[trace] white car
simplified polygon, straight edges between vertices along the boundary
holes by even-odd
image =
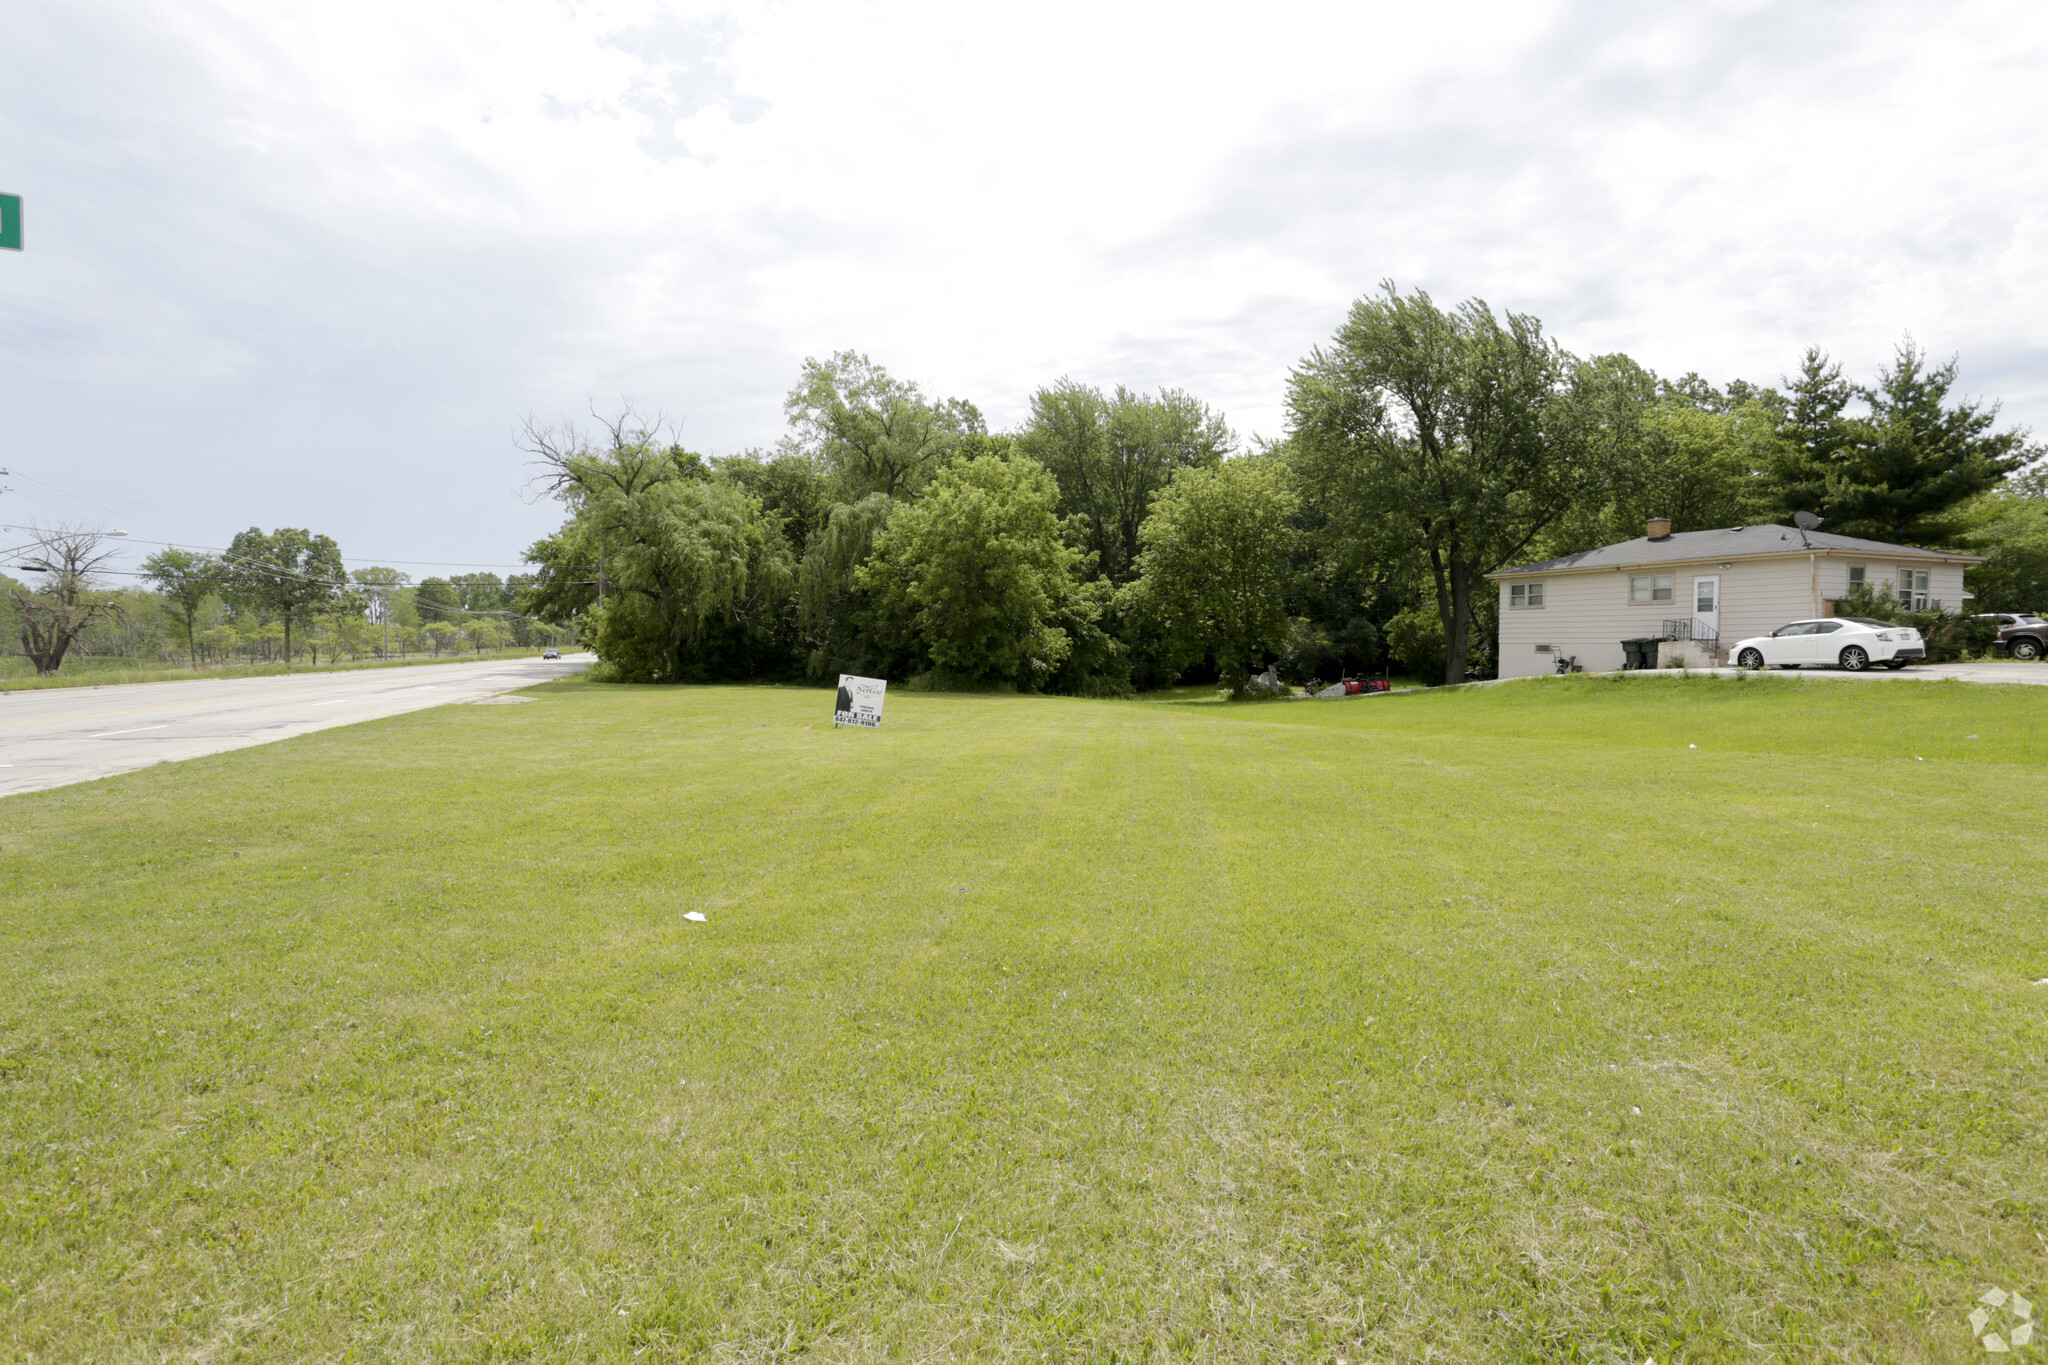
[[[1925,657],[1925,644],[1917,630],[1867,618],[1841,617],[1793,622],[1766,636],[1743,640],[1733,648],[1732,657],[1739,667],[1759,670],[1767,665],[1785,669],[1807,666],[1838,666],[1849,671],[1861,671],[1875,664],[1896,670]]]

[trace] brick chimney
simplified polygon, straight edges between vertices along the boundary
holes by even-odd
[[[1667,517],[1657,517],[1648,519],[1646,532],[1647,538],[1654,541],[1668,538],[1671,533],[1671,520]]]

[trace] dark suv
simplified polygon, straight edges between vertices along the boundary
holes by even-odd
[[[2006,649],[2014,659],[2037,660],[2048,654],[2048,621],[2037,615],[2022,613],[1984,613],[1973,618],[1994,623],[1999,627],[1996,643]]]

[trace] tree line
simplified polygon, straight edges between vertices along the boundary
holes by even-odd
[[[2048,475],[2026,431],[1999,427],[1997,405],[1956,395],[1957,362],[1935,363],[1908,339],[1870,383],[1857,383],[1817,347],[1779,385],[1664,378],[1623,355],[1574,356],[1530,317],[1471,300],[1452,308],[1390,286],[1353,304],[1342,327],[1289,373],[1282,438],[1246,445],[1217,412],[1183,390],[1104,389],[1063,379],[1034,393],[1016,430],[992,433],[973,402],[936,396],[852,351],[806,361],[785,403],[786,434],[775,448],[706,458],[627,409],[594,434],[528,423],[523,443],[566,512],[561,528],[528,549],[533,574],[412,579],[389,567],[346,571],[333,538],[297,528],[243,531],[223,553],[161,549],[126,590],[106,587],[108,548],[91,532],[49,531],[13,553],[34,587],[0,574],[0,628],[41,672],[58,668],[69,650],[200,664],[440,654],[583,641],[622,680],[826,679],[845,671],[932,684],[1110,695],[1198,680],[1237,688],[1268,664],[1291,682],[1397,670],[1448,681],[1491,674],[1497,608],[1487,572],[1639,536],[1649,516],[1669,516],[1676,531],[1773,522],[1810,510],[1833,532],[1987,554],[1968,577],[1978,610],[2048,606]]]
[[[192,666],[445,655],[564,643],[574,637],[569,629],[525,615],[519,606],[533,578],[476,573],[414,581],[399,570],[374,566],[349,572],[332,537],[298,528],[244,530],[219,554],[168,546],[147,557],[130,588],[107,587],[115,551],[103,535],[84,529],[58,528],[33,531],[31,542],[15,549],[16,569],[38,576],[34,587],[0,573],[0,625],[39,674],[56,673],[70,654]]]
[[[634,681],[827,678],[848,671],[935,686],[991,686],[1105,696],[1199,679],[1237,688],[1268,664],[1293,682],[1399,668],[1448,681],[1491,672],[1496,607],[1487,572],[1639,536],[1649,516],[1670,516],[1676,531],[1765,523],[1810,510],[1841,534],[1990,554],[1971,579],[1980,609],[2048,605],[2048,493],[2025,431],[1997,428],[1997,405],[1956,395],[1957,362],[1934,363],[1908,339],[1870,384],[1854,383],[1817,347],[1777,386],[1662,377],[1622,355],[1574,356],[1530,317],[1471,300],[1451,309],[1389,285],[1356,303],[1338,332],[1290,372],[1284,436],[1246,449],[1217,412],[1183,391],[1106,390],[1063,379],[1034,393],[1018,429],[992,433],[971,401],[933,396],[852,351],[807,361],[785,404],[786,434],[776,448],[706,458],[629,409],[584,432],[528,423],[523,443],[567,513],[561,529],[530,547],[526,610],[575,627],[610,677]]]

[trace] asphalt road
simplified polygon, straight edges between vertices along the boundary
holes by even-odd
[[[0,692],[0,797],[81,781],[450,703],[482,701],[519,688],[581,672],[594,658],[584,653],[553,662],[532,658],[236,679],[217,679]]]

